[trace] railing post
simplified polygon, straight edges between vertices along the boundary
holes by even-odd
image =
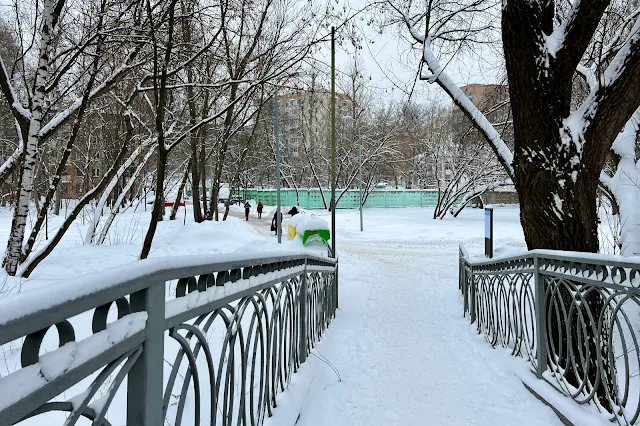
[[[299,322],[300,330],[299,355],[300,362],[301,364],[306,361],[307,353],[307,259],[305,259],[304,270],[300,290],[300,324]]]
[[[539,259],[537,255],[534,255],[534,277],[535,293],[536,337],[537,342],[536,349],[537,366],[536,373],[537,377],[541,379],[544,372],[547,368],[548,349],[547,346],[547,332],[546,294],[544,280],[540,274],[539,265]]]
[[[334,281],[335,301],[335,308],[333,313],[335,318],[335,316],[336,312],[339,306],[339,291],[338,270],[338,261],[336,258],[336,261],[334,273]]]
[[[463,277],[463,260],[462,251],[463,250],[459,249],[459,290],[464,293],[463,286],[463,282],[464,284]]]
[[[153,284],[149,288],[130,295],[131,312],[147,312],[146,333],[146,338],[143,344],[143,351],[128,374],[127,391],[127,424],[139,426],[155,426],[164,424],[163,413],[163,388],[165,301],[164,295],[165,282]]]
[[[461,266],[460,267],[459,275],[462,282],[461,282],[463,297],[463,316],[466,316],[467,312],[469,312],[469,307],[468,282],[467,282],[465,270],[462,258],[461,257],[460,262]]]
[[[473,275],[473,269],[471,265],[469,267],[469,273],[467,277],[467,270],[465,267],[465,275],[464,273],[465,281],[465,285],[468,289],[470,288],[469,302],[470,304],[470,323],[475,323],[477,318],[476,313],[476,286],[474,282]]]

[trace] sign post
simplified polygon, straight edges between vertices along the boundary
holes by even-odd
[[[486,207],[485,210],[485,256],[489,258],[493,257],[493,207]]]

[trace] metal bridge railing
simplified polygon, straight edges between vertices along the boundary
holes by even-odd
[[[527,358],[538,378],[545,380],[559,392],[581,404],[593,404],[613,422],[628,425],[640,424],[640,299],[640,263],[623,262],[597,255],[536,250],[517,256],[493,260],[473,261],[462,245],[459,256],[459,287],[463,295],[465,315],[469,314],[471,322],[476,324],[478,332],[492,345],[510,348],[513,355]]]
[[[77,424],[109,425],[120,424],[148,426],[171,425],[260,425],[276,405],[276,396],[286,389],[291,379],[335,316],[338,301],[337,260],[301,254],[293,254],[275,257],[253,258],[230,255],[215,258],[222,260],[211,264],[211,257],[198,256],[142,261],[118,270],[20,294],[0,301],[0,347],[20,352],[19,366],[0,378],[0,424]],[[52,329],[57,329],[57,344],[47,349],[45,336]]]

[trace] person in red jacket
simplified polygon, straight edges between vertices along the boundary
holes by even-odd
[[[257,207],[258,219],[261,219],[261,217],[264,205],[260,202],[259,201]]]

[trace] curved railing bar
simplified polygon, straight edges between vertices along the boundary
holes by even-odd
[[[640,333],[637,320],[631,318],[640,314],[640,264],[623,259],[619,260],[594,254],[559,252],[536,250],[525,252],[520,255],[489,259],[471,258],[462,244],[459,249],[459,288],[463,296],[465,315],[468,311],[478,330],[491,345],[509,347],[513,356],[522,356],[528,359],[535,374],[561,393],[580,404],[592,404],[613,422],[627,425],[638,424],[640,413]]]
[[[28,399],[0,401],[0,417],[12,424],[18,419],[58,410],[71,412],[64,425],[72,426],[81,417],[91,418],[96,426],[109,424],[105,416],[125,378],[129,377],[127,384],[127,424],[154,425],[173,415],[169,411],[172,395],[186,355],[186,372],[180,385],[174,424],[202,423],[203,386],[199,354],[204,354],[209,381],[211,412],[208,424],[216,425],[221,417],[222,425],[260,425],[276,405],[276,395],[287,388],[294,374],[331,322],[337,307],[337,260],[307,255],[260,257],[222,256],[223,260],[217,263],[203,262],[204,257],[174,258],[157,262],[139,262],[134,273],[123,267],[116,272],[109,271],[81,290],[75,285],[61,286],[60,293],[65,294],[74,289],[77,297],[65,301],[56,296],[36,316],[32,306],[21,312],[14,310],[0,311],[0,345],[19,337],[26,337],[22,355],[25,368],[0,379],[0,384],[34,373],[40,364],[40,346],[48,329],[55,326],[59,333],[59,348],[45,354],[47,361],[63,354],[80,352],[77,364],[71,361],[70,367],[46,384],[36,386]],[[51,400],[95,372],[99,373],[74,404],[59,403]],[[77,341],[73,323],[68,318],[84,312],[91,314],[94,336]],[[174,364],[170,367],[166,384],[162,381],[164,344],[166,337],[178,343]],[[220,356],[216,363],[209,336],[217,319],[225,325],[219,348]],[[195,401],[194,417],[187,420],[186,406],[192,378]],[[106,395],[90,405],[99,388],[106,386]],[[166,284],[175,289],[176,299],[167,300]],[[107,319],[115,305],[118,319],[107,325]],[[27,291],[20,300],[31,300],[34,296]],[[155,368],[147,369],[152,361]],[[157,415],[156,421],[148,422]]]

